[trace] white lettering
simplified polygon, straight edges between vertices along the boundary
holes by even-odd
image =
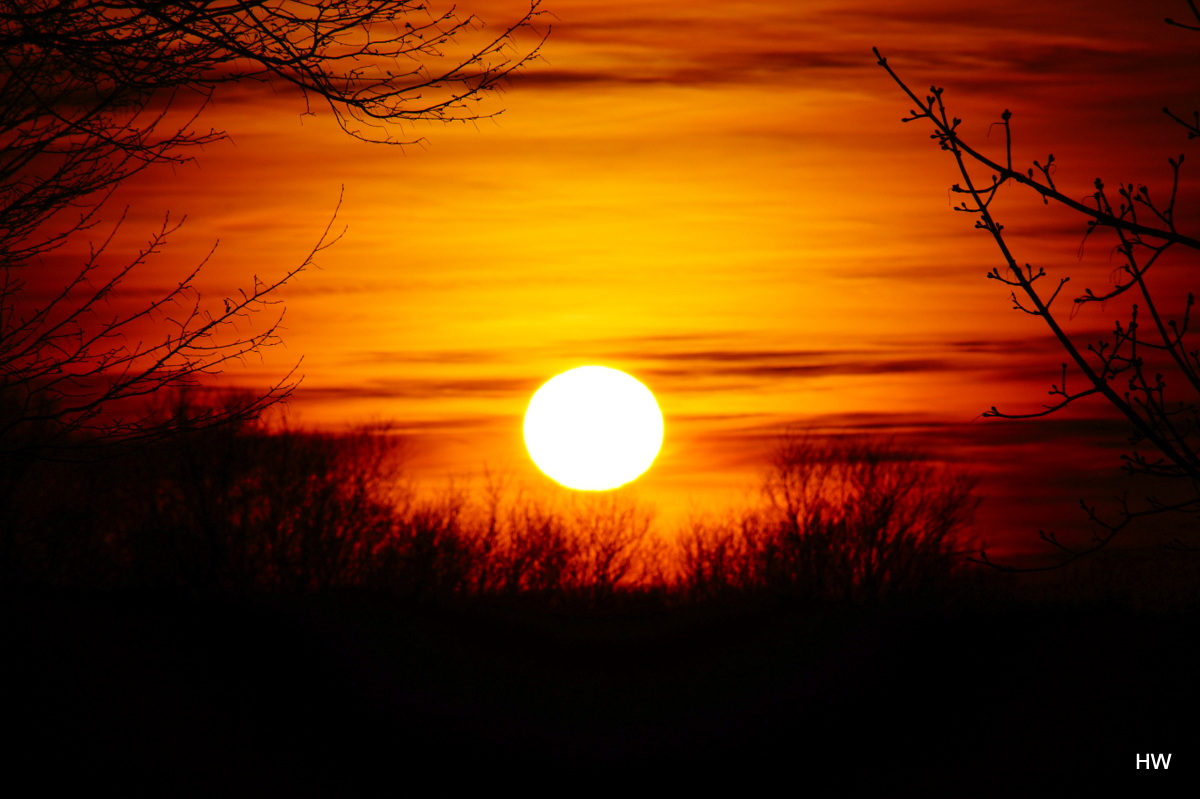
[[[1172,757],[1172,753],[1164,754],[1155,754],[1147,753],[1146,755],[1136,754],[1136,768],[1140,770],[1144,765],[1148,768],[1159,769],[1157,768],[1169,769],[1170,762]]]

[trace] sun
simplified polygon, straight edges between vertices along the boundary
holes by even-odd
[[[541,471],[557,482],[571,489],[597,491],[613,489],[635,479],[647,470],[660,450],[664,433],[663,416],[653,395],[647,387],[626,373],[603,366],[582,366],[559,374],[543,384],[531,398],[524,420],[524,438],[529,454]]]

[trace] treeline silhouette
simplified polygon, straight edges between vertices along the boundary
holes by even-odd
[[[545,495],[508,477],[426,494],[406,481],[404,436],[382,429],[323,434],[257,423],[215,426],[181,406],[183,433],[135,445],[79,439],[57,453],[0,437],[0,532],[3,536],[0,620],[13,699],[9,727],[21,732],[14,762],[70,762],[78,773],[156,774],[170,792],[201,779],[209,794],[252,783],[299,795],[343,791],[347,774],[377,771],[385,781],[414,763],[491,779],[514,768],[543,779],[605,773],[626,783],[652,770],[706,780],[805,765],[884,784],[931,764],[956,790],[983,770],[1014,773],[1020,785],[1101,753],[1107,763],[1134,745],[1110,732],[1158,721],[1147,710],[1194,698],[1177,652],[1198,608],[1193,570],[1167,581],[1156,563],[1147,563],[1151,584],[1180,593],[1137,614],[1096,594],[1088,574],[1067,585],[1059,572],[1013,593],[963,560],[977,499],[973,482],[959,470],[883,438],[785,435],[765,469],[761,490],[745,507],[662,530],[632,492]],[[895,722],[913,719],[961,732],[931,761],[925,737],[897,735]],[[1083,675],[1064,701],[1059,674]],[[988,687],[979,712],[962,710],[981,686]],[[1026,668],[1032,651],[1043,668]]]
[[[971,478],[882,439],[789,436],[782,438],[756,505],[721,517],[695,519],[670,536],[653,529],[653,512],[624,491],[576,495],[556,502],[498,478],[480,488],[418,493],[404,477],[404,439],[381,429],[325,434],[244,422],[197,429],[136,446],[78,446],[60,460],[23,458],[13,450],[4,456],[1,566],[5,583],[89,588],[172,588],[297,593],[356,587],[422,600],[471,597],[525,597],[553,602],[594,601],[637,595],[686,602],[721,602],[738,596],[778,594],[812,599],[867,600],[931,590],[963,570],[960,548],[977,502]]]

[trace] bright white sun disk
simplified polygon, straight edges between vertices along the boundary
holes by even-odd
[[[578,490],[608,490],[632,481],[648,469],[660,449],[664,431],[663,418],[653,394],[641,383],[626,373],[603,366],[583,366],[559,374],[540,387],[531,400],[524,420],[524,437],[530,456],[543,472],[560,484]]]

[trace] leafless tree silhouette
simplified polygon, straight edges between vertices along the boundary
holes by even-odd
[[[779,443],[762,489],[763,505],[719,523],[695,524],[680,540],[681,588],[686,595],[699,599],[725,597],[738,592],[771,592],[824,600],[870,600],[922,591],[950,578],[962,564],[962,534],[971,521],[978,502],[974,492],[975,482],[969,475],[935,463],[922,454],[881,440],[788,434]]]
[[[1167,290],[1149,272],[1169,250],[1200,250],[1200,237],[1178,227],[1177,203],[1184,155],[1168,159],[1173,177],[1165,199],[1143,185],[1121,184],[1114,190],[1097,177],[1090,200],[1081,203],[1055,185],[1056,162],[1053,155],[1022,169],[1013,164],[1011,113],[1005,109],[997,124],[1004,133],[1004,152],[992,157],[960,135],[961,118],[952,116],[944,104],[942,88],[934,86],[923,96],[911,89],[876,48],[877,61],[915,105],[903,121],[924,121],[933,126],[932,138],[954,158],[962,181],[951,186],[951,193],[964,196],[955,209],[976,217],[975,226],[990,235],[1000,251],[1004,266],[990,271],[987,276],[1010,287],[1015,310],[1043,319],[1066,356],[1061,381],[1049,389],[1054,402],[1033,413],[1006,413],[993,406],[983,416],[1018,419],[1046,416],[1090,395],[1101,397],[1132,425],[1132,448],[1122,459],[1128,473],[1151,478],[1158,489],[1141,500],[1131,500],[1128,493],[1119,499],[1115,513],[1102,513],[1095,504],[1081,503],[1096,533],[1086,546],[1069,546],[1047,530],[1040,535],[1063,556],[1057,566],[1104,547],[1136,520],[1176,513],[1194,521],[1200,517],[1200,358],[1191,324],[1195,295],[1163,296]],[[1018,186],[1078,214],[1085,224],[1085,238],[1105,231],[1115,238],[1114,251],[1121,260],[1113,286],[1102,290],[1087,288],[1064,308],[1061,294],[1070,277],[1049,281],[1045,268],[1020,263],[993,208],[1000,188]],[[1081,306],[1105,303],[1120,296],[1129,302],[1128,316],[1116,319],[1110,336],[1100,341],[1079,341],[1061,324],[1065,313],[1074,314]],[[1199,125],[1164,108],[1164,113],[1187,130],[1189,140],[1200,136]],[[1200,32],[1200,26],[1167,20],[1169,25]],[[1191,15],[1200,23],[1200,8],[1188,0]],[[980,560],[990,562],[985,551]]]
[[[492,113],[477,102],[536,54],[543,35],[534,30],[538,0],[513,22],[491,35],[476,18],[435,12],[411,0],[146,0],[31,0],[0,3],[0,509],[32,459],[78,455],[83,437],[92,444],[160,437],[180,429],[249,419],[293,390],[293,374],[240,404],[209,404],[199,416],[161,418],[138,407],[137,398],[193,386],[237,360],[278,341],[279,319],[252,327],[247,319],[275,304],[276,292],[337,239],[331,222],[306,258],[274,278],[253,277],[248,286],[231,296],[204,302],[194,286],[204,262],[182,270],[172,287],[134,307],[112,303],[120,288],[160,252],[177,225],[167,220],[132,257],[113,252],[116,224],[100,234],[101,211],[121,184],[148,167],[189,161],[196,149],[225,135],[197,127],[206,103],[224,83],[267,82],[278,92],[294,91],[306,113],[323,103],[348,135],[375,143],[404,144],[407,122],[479,119]],[[82,261],[67,262],[68,242],[98,236]]]

